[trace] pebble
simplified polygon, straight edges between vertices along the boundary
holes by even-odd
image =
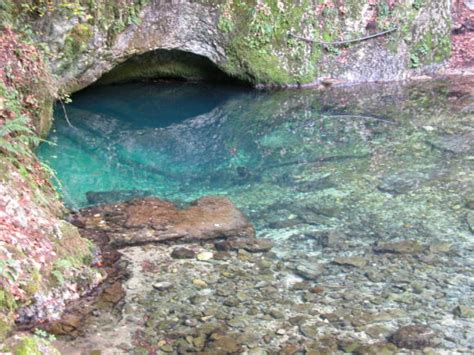
[[[195,279],[191,282],[194,283],[192,284],[199,288],[203,288],[207,287],[207,283],[203,280],[199,279]]]
[[[191,259],[195,258],[196,254],[196,252],[190,249],[182,247],[181,247],[173,249],[171,256],[171,257],[177,259]]]
[[[365,258],[357,256],[352,256],[354,257],[337,257],[334,261],[335,264],[339,265],[357,267],[362,267],[366,265],[367,264],[367,260]]]
[[[155,289],[159,291],[163,291],[169,289],[173,287],[173,283],[164,281],[162,282],[153,283],[152,286]]]
[[[200,261],[207,261],[212,259],[214,255],[212,252],[209,252],[205,251],[207,252],[202,252],[198,254],[197,253],[196,259]]]
[[[463,305],[459,305],[453,310],[453,314],[458,317],[465,318],[474,318],[474,308]]]

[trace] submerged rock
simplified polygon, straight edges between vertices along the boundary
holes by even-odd
[[[435,148],[444,151],[455,154],[465,154],[474,152],[474,133],[470,132],[465,134],[457,135],[449,135],[437,138],[438,139],[430,140],[428,143]]]
[[[374,252],[379,253],[384,253],[405,254],[411,254],[420,252],[423,250],[423,246],[416,241],[410,240],[405,240],[403,241],[387,243],[379,243],[373,248]]]
[[[459,305],[453,310],[453,314],[458,317],[463,318],[474,318],[474,308],[463,305]]]
[[[362,267],[366,265],[368,261],[364,258],[359,256],[355,256],[351,257],[338,257],[332,262],[338,265],[356,267]]]
[[[111,244],[119,246],[143,244],[155,242],[176,241],[196,241],[223,238],[253,238],[255,234],[254,228],[246,218],[226,197],[203,197],[193,202],[186,209],[180,209],[171,202],[154,198],[138,199],[114,205],[103,205],[83,209],[75,218],[74,224],[82,226],[86,229],[96,229],[107,233]]]
[[[251,253],[264,252],[268,252],[273,246],[273,242],[267,239],[239,239],[237,240],[229,240],[217,242],[214,244],[216,249],[220,251],[229,251],[242,249],[246,251]]]
[[[307,279],[313,280],[319,278],[324,271],[324,265],[313,260],[301,260],[295,267],[295,273]]]
[[[400,328],[391,336],[389,340],[400,348],[415,349],[422,349],[426,347],[434,346],[438,344],[440,340],[437,337],[437,333],[429,327],[422,325],[409,325]]]
[[[152,192],[144,190],[112,190],[110,191],[90,191],[86,193],[86,197],[88,204],[94,205],[101,204],[107,204],[121,202],[129,200],[136,198],[141,198],[151,196]]]
[[[196,257],[196,252],[190,249],[182,247],[174,248],[171,254],[171,257],[175,259],[192,259]]]

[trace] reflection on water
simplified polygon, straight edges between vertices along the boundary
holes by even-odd
[[[250,217],[259,235],[274,239],[281,263],[270,280],[270,272],[238,279],[247,286],[263,281],[292,287],[279,296],[291,301],[279,327],[303,342],[316,338],[310,325],[338,339],[347,332],[377,342],[399,326],[413,323],[428,325],[439,333],[437,344],[446,349],[472,349],[474,323],[466,314],[473,309],[474,155],[474,97],[471,83],[445,81],[415,85],[378,85],[330,89],[322,92],[310,91],[255,92],[236,89],[188,84],[135,84],[90,89],[78,95],[67,109],[72,128],[59,113],[49,140],[57,144],[40,146],[39,156],[57,171],[66,202],[73,207],[124,200],[136,196],[154,195],[180,202],[193,200],[204,195],[226,195]],[[317,283],[326,292],[313,294],[306,285],[293,293],[294,280],[291,271],[309,258],[315,258],[326,266]],[[233,330],[243,332],[240,322],[257,331],[268,326],[264,318],[237,319],[237,314],[250,308],[245,300],[228,312],[227,325]],[[269,307],[278,299],[254,292],[259,314]],[[156,296],[146,295],[148,311],[161,315],[164,306],[150,302]],[[287,321],[301,313],[312,319],[307,325]],[[406,245],[373,247],[374,243],[408,241]],[[300,305],[309,303],[318,309],[312,314]],[[181,289],[179,297],[191,297],[192,290]],[[257,340],[248,340],[247,349],[262,344]],[[274,332],[268,343],[281,346],[283,337],[273,343]]]

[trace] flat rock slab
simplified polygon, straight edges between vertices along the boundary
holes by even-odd
[[[112,245],[119,246],[135,245],[158,242],[180,241],[184,242],[208,240],[223,238],[255,238],[255,232],[253,227],[244,215],[225,197],[203,197],[191,203],[187,208],[181,209],[171,202],[154,198],[143,198],[117,204],[111,204],[91,207],[83,209],[73,217],[73,223],[85,230],[95,230],[106,234]]]

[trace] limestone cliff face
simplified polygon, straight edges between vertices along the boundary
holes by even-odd
[[[255,84],[293,85],[313,83],[329,78],[345,81],[388,81],[405,79],[411,75],[435,71],[450,55],[451,12],[449,0],[430,1],[420,0],[352,0],[348,1],[230,0],[167,1],[163,0],[141,1],[124,0],[110,5],[103,1],[93,1],[77,7],[75,12],[53,8],[44,10],[44,15],[32,23],[38,41],[48,44],[52,72],[57,75],[59,87],[66,92],[72,92],[89,85],[122,63],[127,62],[113,73],[121,80],[151,76],[172,76],[198,78],[202,76],[203,67],[179,55],[197,55],[198,62],[206,60],[217,68],[233,77]],[[353,40],[393,28],[398,29],[389,34],[366,40],[343,44],[330,44],[339,41]],[[106,82],[113,82],[113,76],[109,75]]]

